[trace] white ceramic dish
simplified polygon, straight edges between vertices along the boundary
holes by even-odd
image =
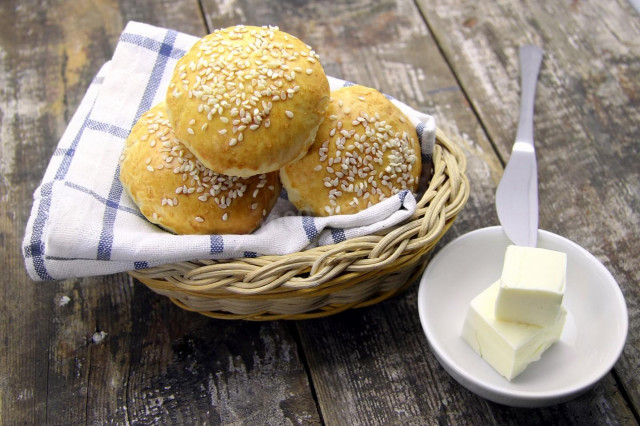
[[[609,372],[621,354],[626,338],[628,326],[627,308],[619,287],[610,273],[594,256],[570,240],[549,232],[540,230],[538,234],[538,247],[565,252],[568,257],[566,290],[563,304],[569,313],[561,339],[543,354],[542,359],[529,365],[525,371],[509,382],[473,351],[461,337],[460,332],[470,300],[500,277],[506,247],[510,244],[501,227],[497,226],[471,232],[456,239],[439,251],[430,262],[421,280],[418,297],[420,319],[431,348],[441,364],[452,377],[469,390],[489,400],[510,406],[539,407],[565,402],[587,390]]]

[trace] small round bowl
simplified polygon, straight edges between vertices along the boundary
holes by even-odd
[[[443,367],[455,380],[471,391],[489,400],[506,405],[522,407],[542,407],[567,401],[586,391],[610,371],[623,350],[628,330],[627,308],[620,288],[608,270],[590,253],[570,240],[543,230],[538,231],[538,247],[564,252],[567,256],[567,281],[563,305],[569,311],[561,339],[545,352],[540,360],[529,365],[527,369],[510,382],[498,373],[461,338],[462,326],[470,301],[500,277],[506,248],[511,243],[501,228],[497,226],[477,230],[459,237],[440,250],[430,262],[421,279],[418,296],[418,306],[421,323],[432,351]]]

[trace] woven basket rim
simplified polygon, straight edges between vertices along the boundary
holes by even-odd
[[[329,303],[321,308],[314,307],[308,312],[301,308],[301,312],[292,315],[262,309],[265,303],[279,303],[288,299],[316,304],[318,299],[345,293],[357,292],[359,284],[376,277],[385,277],[397,273],[412,275],[424,268],[426,258],[440,239],[450,227],[469,197],[469,183],[465,174],[466,159],[461,149],[438,129],[432,160],[432,178],[426,190],[417,202],[416,210],[410,218],[383,233],[358,237],[285,255],[264,255],[259,257],[212,260],[204,259],[168,264],[141,270],[129,271],[130,275],[139,280],[154,291],[167,296],[179,306],[214,318],[263,320],[268,319],[301,319],[330,315],[351,307],[364,306],[384,300],[406,287],[407,282],[391,283],[397,288],[360,298],[354,295],[352,300]],[[233,313],[243,303],[257,305],[254,312]],[[227,303],[229,308],[210,309],[201,307],[211,303],[217,305]],[[381,289],[390,284],[381,278]]]

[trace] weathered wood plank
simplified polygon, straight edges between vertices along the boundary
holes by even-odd
[[[633,144],[638,122],[638,53],[636,16],[623,1],[610,8],[580,1],[569,5],[548,2],[523,9],[521,3],[498,2],[479,5],[462,1],[419,2],[426,18],[423,22],[415,5],[407,0],[336,2],[259,2],[203,0],[204,18],[197,2],[149,1],[117,4],[106,0],[80,4],[61,0],[43,7],[35,2],[4,2],[0,3],[0,237],[3,298],[0,307],[0,419],[6,424],[135,423],[294,423],[363,424],[404,423],[533,424],[538,423],[601,424],[638,422],[620,394],[624,391],[637,406],[638,322],[638,199],[637,144]],[[538,94],[536,134],[542,151],[555,153],[541,162],[541,200],[550,200],[541,209],[542,226],[580,242],[601,258],[619,280],[629,303],[632,333],[624,356],[616,368],[624,386],[622,390],[611,374],[578,400],[545,410],[517,410],[489,403],[463,389],[442,370],[427,346],[418,321],[415,286],[405,294],[377,306],[324,319],[291,324],[278,322],[261,324],[212,320],[183,311],[124,275],[34,285],[25,275],[19,248],[33,193],[58,139],[98,67],[110,57],[122,27],[131,19],[201,35],[211,28],[239,23],[278,25],[317,48],[328,74],[373,86],[435,116],[440,127],[462,145],[468,155],[472,197],[445,241],[469,230],[497,223],[492,198],[502,169],[491,143],[506,159],[517,120],[518,84],[516,45],[522,41],[543,40],[553,53],[543,68]],[[315,406],[303,362],[307,361],[322,417]],[[563,174],[567,160],[585,166],[568,176]],[[567,194],[571,208],[566,210],[558,194]],[[610,208],[595,207],[601,197]]]
[[[75,350],[74,344],[83,344],[75,330],[60,336],[58,342],[52,342],[51,337],[60,324],[55,312],[56,296],[64,284],[37,286],[26,277],[20,248],[25,224],[30,210],[33,192],[39,182],[56,143],[88,84],[102,62],[111,55],[113,42],[117,39],[119,22],[105,4],[70,6],[69,2],[62,2],[45,10],[36,2],[3,2],[0,6],[0,75],[1,145],[0,164],[0,217],[2,254],[0,261],[3,274],[1,281],[3,296],[0,312],[3,341],[0,363],[2,374],[0,392],[2,422],[9,424],[44,424],[50,419],[63,419],[57,409],[66,408],[71,418],[83,419],[85,407],[82,395],[86,370],[75,368],[76,362],[83,363],[82,350],[75,359],[70,360],[67,355]],[[65,407],[49,405],[50,397],[62,391],[69,396],[76,394],[78,399],[68,398],[72,403]],[[88,15],[82,20],[75,21],[61,12],[65,9]],[[49,382],[50,376],[62,371],[70,373],[61,383]]]
[[[119,11],[122,17],[122,22],[136,21],[171,29],[196,36],[204,36],[207,32],[206,26],[197,0],[182,1],[178,2],[169,0],[144,0],[142,1],[135,1],[123,2],[119,7]]]
[[[640,232],[640,179],[638,133],[640,116],[640,17],[627,1],[611,2],[578,1],[570,2],[482,2],[460,1],[458,7],[450,7],[450,1],[418,1],[428,23],[490,135],[503,157],[508,158],[516,127],[519,97],[518,45],[536,42],[546,50],[536,97],[535,130],[540,186],[540,226],[577,242],[599,258],[617,280],[626,298],[630,321],[628,341],[622,357],[615,368],[637,412],[640,408],[640,379],[636,371],[640,363],[640,260],[640,240],[636,237]]]
[[[201,35],[207,32],[197,2],[148,1],[118,4],[108,1],[77,3],[61,0],[44,6],[37,2],[1,2],[0,7],[0,119],[1,123],[0,228],[2,304],[0,308],[0,334],[4,339],[0,352],[0,421],[4,424],[88,424],[173,423],[180,424],[259,423],[319,423],[319,417],[291,326],[285,323],[260,324],[211,320],[182,310],[124,274],[51,283],[32,283],[25,273],[20,247],[33,195],[58,140],[98,68],[111,57],[118,38],[127,21],[136,20]]]
[[[90,397],[88,403],[93,409],[88,423],[100,424],[117,417],[131,423],[152,424],[160,423],[181,424],[250,424],[319,422],[317,412],[308,392],[309,385],[288,325],[283,323],[238,323],[212,320],[180,309],[137,283],[123,310],[131,314],[124,320],[118,318],[123,306],[109,293],[101,298],[105,306],[99,310],[97,321],[115,328],[103,330],[108,333],[101,342],[94,343],[91,348],[92,377],[89,386]]]

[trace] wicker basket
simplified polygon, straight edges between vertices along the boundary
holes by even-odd
[[[180,307],[215,318],[256,320],[303,319],[327,316],[352,308],[372,305],[399,293],[418,279],[425,267],[431,251],[450,226],[468,199],[469,187],[465,174],[466,160],[461,150],[438,130],[433,157],[433,174],[428,188],[418,203],[414,215],[408,220],[383,234],[360,237],[287,255],[225,260],[202,260],[170,264],[128,273],[157,293],[167,296]]]

